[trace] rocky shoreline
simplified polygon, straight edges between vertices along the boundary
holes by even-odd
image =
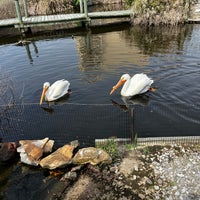
[[[134,199],[138,200],[142,199],[147,200],[157,199],[176,200],[196,200],[200,199],[200,186],[199,182],[200,178],[200,148],[199,144],[182,145],[178,144],[173,144],[171,145],[158,145],[138,147],[135,149],[127,150],[122,147],[120,151],[120,157],[115,160],[112,164],[96,166],[88,165],[79,169],[73,168],[60,178],[59,182],[63,183],[62,187],[63,187],[62,191],[55,194],[54,198],[67,200],[84,199],[107,199],[126,200]]]
[[[70,200],[81,200],[90,199],[95,200],[99,199],[104,200],[110,199],[115,200],[150,200],[154,199],[175,200],[200,200],[200,192],[200,145],[198,141],[185,144],[183,143],[162,144],[162,143],[140,145],[130,144],[117,145],[117,152],[113,152],[114,158],[112,163],[86,164],[79,165],[71,164],[63,168],[52,170],[43,169],[38,167],[28,167],[28,165],[18,162],[9,176],[9,180],[7,184],[7,188],[1,195],[5,199],[9,200],[15,197],[20,200],[26,199],[29,195],[30,199]]]

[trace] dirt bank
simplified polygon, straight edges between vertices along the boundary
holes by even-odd
[[[121,199],[126,200],[134,199],[138,200],[143,199],[147,200],[158,199],[191,199],[195,200],[200,199],[200,185],[198,183],[200,176],[199,172],[200,168],[200,147],[198,144],[184,145],[174,144],[172,145],[157,145],[141,147],[129,150],[123,147],[120,151],[120,157],[116,158],[113,164],[96,166],[86,165],[79,169],[73,168],[60,178],[58,182],[54,186],[49,193],[48,198],[53,199],[73,200],[98,199]]]

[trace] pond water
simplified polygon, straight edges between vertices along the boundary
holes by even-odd
[[[133,138],[135,133],[139,137],[195,136],[200,135],[200,53],[200,24],[188,24],[183,27],[163,28],[159,27],[146,29],[122,25],[94,28],[87,31],[51,31],[40,34],[35,34],[31,37],[26,39],[32,43],[24,46],[16,46],[15,44],[22,37],[10,35],[0,37],[0,116],[0,137],[3,142],[10,141],[18,141],[22,139],[38,139],[46,137],[55,140],[55,148],[65,144],[75,139],[79,140],[81,146],[95,145],[95,139],[108,138],[114,136],[120,138]],[[48,199],[49,192],[58,179],[49,177],[49,172],[17,163],[11,165],[0,165],[0,199]],[[109,92],[124,72],[132,75],[136,73],[145,73],[154,80],[153,86],[158,89],[154,92],[150,92],[130,100],[125,99],[120,96],[120,90],[116,92],[110,97]],[[43,103],[42,108],[38,105],[44,81],[52,82],[64,78],[70,81],[71,95],[51,104]]]
[[[113,136],[125,138],[130,137],[133,128],[139,137],[194,136],[200,134],[200,57],[200,25],[188,24],[183,27],[142,29],[138,27],[120,26],[93,28],[89,31],[69,33],[65,31],[49,32],[40,37],[36,34],[29,39],[31,43],[25,46],[18,46],[14,45],[21,37],[4,37],[1,41],[0,51],[1,87],[2,92],[1,99],[1,125],[1,138],[5,141],[17,141],[21,139],[36,139],[44,137],[49,137],[56,140],[60,145],[70,140],[79,139],[83,145],[92,142],[96,139],[107,138]],[[145,73],[154,80],[153,86],[157,88],[156,92],[151,92],[131,100],[123,99],[120,95],[120,90],[116,92],[110,97],[109,93],[123,73],[135,74],[140,73]],[[42,108],[38,105],[44,81],[52,83],[60,79],[70,80],[72,93],[69,97],[64,98],[50,105],[44,102]],[[134,116],[130,117],[132,108],[134,108]],[[12,102],[14,106],[4,107]]]

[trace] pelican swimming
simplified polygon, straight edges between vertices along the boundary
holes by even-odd
[[[68,81],[64,79],[60,80],[59,80],[55,82],[50,86],[50,83],[49,82],[45,82],[43,86],[43,91],[41,95],[40,102],[40,106],[42,103],[44,98],[46,99],[44,100],[51,102],[49,101],[54,101],[62,97],[68,93],[69,92],[69,88],[70,84],[69,81]]]
[[[150,90],[151,85],[154,81],[145,74],[141,73],[142,74],[136,74],[131,78],[132,77],[128,74],[125,74],[121,76],[120,80],[118,82],[112,89],[110,93],[110,95],[121,86],[123,85],[123,87],[121,91],[121,95],[126,97],[130,97],[147,92],[149,90]]]

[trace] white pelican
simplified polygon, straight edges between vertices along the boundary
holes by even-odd
[[[110,95],[122,85],[123,85],[123,87],[121,91],[121,95],[125,97],[130,97],[147,92],[149,90],[150,90],[151,85],[154,81],[151,79],[145,74],[141,73],[142,74],[136,74],[131,78],[132,77],[128,74],[125,74],[121,76],[120,80],[118,82],[113,88],[110,93]]]
[[[43,90],[40,100],[40,106],[42,103],[45,96],[45,100],[51,102],[49,101],[54,101],[62,97],[68,93],[70,84],[69,81],[68,81],[64,79],[60,80],[59,80],[55,82],[50,86],[50,83],[49,82],[45,82],[43,86]]]

